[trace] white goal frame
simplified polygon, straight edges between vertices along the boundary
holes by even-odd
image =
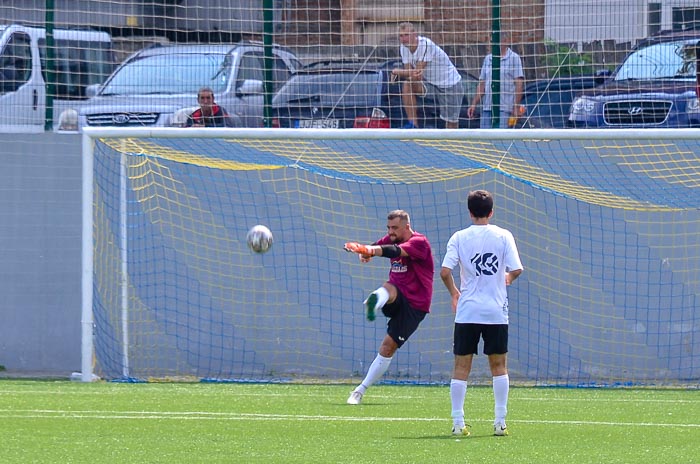
[[[82,295],[81,314],[81,381],[86,382],[94,381],[93,360],[94,341],[93,336],[93,285],[94,267],[93,214],[94,153],[95,139],[106,138],[205,138],[270,139],[349,139],[368,140],[372,139],[421,140],[575,140],[665,140],[700,139],[700,132],[696,129],[481,129],[475,130],[453,129],[446,130],[426,129],[399,130],[361,129],[285,129],[169,128],[85,128],[82,137],[82,274],[81,291]],[[123,353],[124,377],[129,378],[129,355],[126,349],[128,291],[125,277],[127,273],[126,245],[127,235],[124,206],[125,172],[122,162],[120,242],[121,264],[121,288],[123,339],[124,349]]]

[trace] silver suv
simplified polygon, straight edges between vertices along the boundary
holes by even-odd
[[[225,108],[236,125],[244,127],[261,127],[263,123],[264,94],[263,89],[264,70],[263,66],[264,50],[262,43],[245,41],[236,44],[222,45],[155,45],[137,52],[122,63],[107,80],[104,84],[88,88],[88,92],[94,94],[79,111],[79,127],[99,127],[178,126],[183,124],[187,114],[197,108],[197,89],[207,86],[213,89],[216,103]],[[292,52],[282,47],[273,46],[273,85],[275,92],[301,64]]]

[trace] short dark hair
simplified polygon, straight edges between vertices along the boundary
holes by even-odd
[[[206,93],[211,94],[211,95],[213,99],[214,94],[213,90],[209,87],[201,87],[198,91],[197,97],[198,99],[203,95],[201,94]]]
[[[469,210],[472,216],[476,218],[484,218],[489,216],[493,209],[493,197],[487,190],[476,190],[469,193],[467,201]]]
[[[415,32],[416,30],[415,26],[413,23],[409,22],[401,22],[399,25],[399,30],[402,31],[411,32]]]
[[[392,220],[396,218],[400,218],[403,221],[410,223],[410,219],[409,215],[406,211],[398,209],[390,212],[389,213],[387,217],[388,220]]]

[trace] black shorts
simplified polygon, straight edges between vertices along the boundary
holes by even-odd
[[[465,323],[455,323],[454,332],[453,353],[460,356],[472,354],[478,354],[478,343],[482,337],[484,341],[483,353],[487,355],[496,354],[505,354],[508,350],[508,324],[487,324]]]
[[[419,325],[425,317],[427,313],[413,308],[397,288],[397,297],[395,301],[391,303],[387,303],[382,309],[383,314],[389,319],[387,323],[387,333],[395,342],[400,348],[417,329]]]

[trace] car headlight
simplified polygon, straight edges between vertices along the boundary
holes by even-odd
[[[700,99],[697,97],[692,97],[688,99],[687,108],[687,112],[690,113],[700,113]]]
[[[593,111],[595,106],[595,102],[587,97],[578,97],[574,102],[571,107],[571,113],[572,115],[589,113]]]

